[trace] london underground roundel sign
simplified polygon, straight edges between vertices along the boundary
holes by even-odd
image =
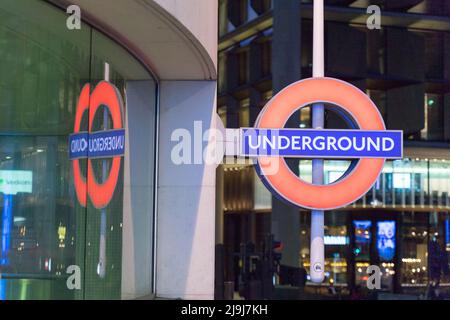
[[[256,169],[264,183],[274,194],[297,206],[314,210],[329,210],[345,206],[355,201],[365,194],[375,183],[383,167],[385,159],[397,159],[402,158],[403,144],[402,131],[386,130],[384,122],[377,108],[367,95],[352,85],[343,81],[331,78],[310,78],[293,83],[281,91],[268,102],[259,115],[254,128],[240,128],[240,156],[257,157]],[[325,185],[311,184],[301,179],[290,170],[284,159],[286,157],[333,159],[357,159],[357,163],[351,167],[342,177],[333,183]],[[327,103],[351,119],[356,128],[347,130],[309,129],[288,129],[283,128],[292,114],[301,108],[315,103]]]
[[[87,202],[87,195],[91,199],[93,206],[99,209],[106,207],[111,200],[113,196],[119,176],[121,164],[121,158],[124,154],[125,134],[122,120],[123,104],[121,96],[116,87],[107,81],[101,81],[90,94],[90,84],[85,85],[81,92],[77,106],[75,118],[74,132],[69,138],[69,157],[72,161],[73,167],[74,183],[77,197],[79,202],[82,206],[86,206]],[[93,121],[97,112],[102,105],[107,108],[111,117],[113,129],[92,132]],[[97,182],[95,177],[91,159],[95,158],[112,158],[112,162],[109,174],[102,183]],[[87,158],[87,179],[82,175],[79,159]],[[81,131],[81,124],[84,113],[88,111],[88,131]]]

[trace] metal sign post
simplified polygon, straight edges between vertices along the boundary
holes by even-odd
[[[310,272],[311,282],[320,283],[324,280],[324,210],[311,210],[311,232],[310,255]],[[313,27],[313,77],[324,77],[324,5],[323,0],[314,0]],[[312,127],[315,129],[324,129],[324,104],[319,103],[312,106]],[[312,162],[312,184],[323,184],[324,181],[323,160],[315,158]]]
[[[97,272],[100,278],[104,278],[106,274],[106,232],[107,226],[106,207],[101,209],[100,230],[99,255],[99,259],[97,268]],[[108,174],[108,163],[106,159],[102,159],[102,179],[103,183],[107,178]],[[108,130],[108,112],[106,108],[104,108],[103,113],[103,130]],[[104,80],[109,82],[110,74],[110,68],[109,64],[105,62],[104,65]]]

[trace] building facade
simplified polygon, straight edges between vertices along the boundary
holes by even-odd
[[[197,0],[186,2],[167,0],[124,1],[90,0],[61,1],[27,0],[5,0],[0,3],[0,94],[2,98],[0,126],[0,299],[127,299],[161,297],[166,298],[212,298],[214,291],[214,231],[214,219],[215,167],[200,164],[195,166],[176,166],[171,160],[171,133],[177,128],[189,128],[194,121],[202,121],[205,129],[215,126],[217,31],[217,5],[215,1]],[[121,157],[70,159],[69,136],[76,132],[87,132],[88,136],[107,129],[125,129],[125,151]],[[109,94],[104,95],[104,88],[112,88]]]
[[[348,81],[367,93],[378,107],[388,129],[404,131],[404,160],[386,161],[382,174],[372,189],[362,198],[350,206],[325,213],[326,280],[322,285],[307,282],[304,294],[323,297],[347,297],[365,287],[368,276],[366,270],[369,265],[378,265],[382,273],[382,288],[377,293],[366,291],[363,296],[390,294],[426,295],[429,282],[438,280],[444,293],[449,286],[447,253],[450,249],[449,209],[450,141],[449,95],[450,74],[448,54],[450,47],[450,2],[437,0],[371,1],[349,0],[325,0],[325,75]],[[252,126],[260,110],[271,97],[288,84],[312,75],[312,1],[219,0],[219,49],[218,112],[227,128]],[[261,255],[267,234],[271,234],[282,243],[281,266],[309,270],[310,212],[293,208],[270,196],[249,163],[242,165],[223,165],[218,169],[217,243],[223,246],[223,269],[220,274],[238,290],[248,278],[256,289],[261,278],[256,272],[242,270],[242,249],[244,244],[252,243],[255,256]],[[351,161],[325,161],[325,183],[332,183],[341,177],[351,165]],[[290,168],[306,181],[311,181],[311,160],[289,162]],[[289,126],[307,128],[311,126],[310,110],[303,109],[289,120]],[[280,279],[275,279],[275,296],[285,296],[293,286],[282,274]],[[345,122],[330,110],[326,110],[326,128],[346,128]],[[375,11],[366,11],[371,4],[381,10],[381,27],[367,26]]]

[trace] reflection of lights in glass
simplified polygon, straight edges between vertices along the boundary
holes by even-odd
[[[0,301],[2,301],[6,300],[6,280],[4,280],[0,279]]]
[[[411,188],[411,175],[408,173],[393,173],[393,187],[397,189]]]
[[[23,226],[19,228],[19,235],[23,237],[25,237],[26,233],[26,226]]]
[[[402,258],[402,262],[407,263],[420,263],[421,261],[421,259],[419,258]]]
[[[396,229],[395,225],[395,221],[378,221],[377,224],[377,245],[378,253],[381,259],[386,260],[392,260],[395,254],[396,242],[395,237]]]
[[[65,246],[64,239],[65,241],[66,235],[66,227],[61,224],[60,225],[58,228],[59,248],[64,248]]]
[[[15,217],[13,218],[14,224],[16,224],[22,222],[23,222],[27,219],[25,217],[21,217],[17,216],[19,217]]]
[[[345,236],[325,236],[324,239],[324,244],[327,245],[347,245],[349,242],[349,238]]]
[[[428,101],[428,105],[430,106],[434,105],[435,101],[433,99],[429,99]]]
[[[357,262],[356,265],[358,267],[368,267],[370,264],[367,262]]]
[[[58,235],[60,240],[64,240],[66,236],[66,227],[61,225],[60,225],[58,229]]]
[[[45,151],[42,149],[36,149],[37,154],[38,153],[41,153]]]
[[[10,156],[6,156],[5,158],[6,160],[10,160],[13,158]]]
[[[2,223],[1,236],[0,260],[0,265],[9,265],[9,259],[8,254],[11,247],[10,243],[11,241],[11,225],[13,221],[12,208],[12,202],[13,196],[10,194],[4,194],[3,197]]]

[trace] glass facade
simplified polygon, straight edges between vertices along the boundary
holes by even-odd
[[[366,93],[379,109],[387,128],[404,132],[404,159],[386,162],[383,171],[374,186],[360,199],[347,207],[325,213],[325,281],[321,286],[308,281],[305,289],[306,297],[356,298],[360,297],[378,298],[374,291],[359,292],[366,286],[368,265],[378,265],[382,273],[380,292],[425,296],[431,282],[439,278],[442,295],[449,295],[448,270],[450,194],[449,109],[449,90],[446,84],[450,78],[448,52],[450,37],[439,16],[449,16],[450,2],[443,0],[365,1],[325,0],[325,75],[350,82]],[[245,19],[237,19],[240,9],[229,0],[220,0],[219,75],[218,108],[226,107],[221,115],[228,128],[251,126],[265,103],[282,87],[293,81],[312,77],[312,0],[293,1],[283,6],[273,1],[241,1],[247,5]],[[292,208],[271,195],[256,175],[249,178],[247,173],[251,166],[225,165],[223,182],[225,189],[223,209],[224,223],[226,262],[237,256],[240,243],[253,242],[262,256],[263,235],[276,234],[286,242],[296,243],[281,251],[281,262],[309,273],[310,227],[310,211]],[[351,165],[351,161],[337,160],[325,160],[324,184],[332,183],[341,177]],[[371,4],[379,5],[382,14],[390,17],[391,21],[383,20],[380,28],[373,29],[367,28],[367,7]],[[312,161],[307,159],[288,161],[292,171],[298,173],[303,180],[311,182]],[[306,128],[312,127],[309,107],[304,109],[290,118],[288,126]],[[348,126],[335,114],[326,110],[324,127],[342,129]],[[233,272],[228,273],[229,261],[225,265],[227,280],[238,282],[242,273],[235,260]],[[248,100],[250,116],[237,113],[240,101]],[[239,64],[240,52],[250,52],[244,64]],[[281,295],[285,293],[282,281],[273,288]],[[247,195],[248,179],[253,180],[253,194]],[[297,8],[301,12],[291,15],[286,13],[287,8]],[[286,53],[283,43],[290,43],[293,54]],[[264,283],[264,276],[251,275],[249,283],[257,278]],[[239,73],[248,75],[245,82],[239,81]],[[279,222],[295,225],[280,227]],[[278,40],[280,49],[273,45]],[[266,52],[270,46],[270,57]]]
[[[84,85],[91,84],[91,92],[100,81],[107,80],[117,88],[124,102],[123,121],[125,126],[129,107],[127,90],[134,81],[142,82],[151,94],[146,97],[148,108],[155,109],[155,82],[149,73],[124,49],[88,25],[83,23],[80,31],[66,29],[67,14],[42,0],[3,0],[0,4],[0,111],[0,237],[0,299],[121,299],[122,237],[124,204],[124,158],[121,162],[118,181],[111,202],[102,210],[96,209],[89,199],[85,208],[78,202],[74,187],[72,164],[69,159],[68,138],[73,131],[78,98]],[[82,118],[81,129],[87,131],[89,119],[93,124],[92,131],[112,128],[112,118],[103,105],[92,120],[86,114]],[[111,167],[112,159],[92,159],[95,180],[102,184]],[[70,290],[67,285],[69,266],[78,266],[81,271],[81,290]],[[82,174],[86,177],[87,159],[80,160]],[[145,160],[152,166],[155,145]],[[145,207],[151,210],[153,199],[147,196]],[[155,128],[155,118],[147,121],[148,128]],[[16,184],[16,189],[7,188],[6,184]],[[148,180],[153,180],[153,173],[149,173]]]
[[[364,287],[368,277],[366,271],[367,267],[374,264],[380,266],[382,273],[381,284],[384,291],[399,291],[423,294],[428,282],[429,247],[438,242],[442,248],[450,249],[450,222],[448,194],[450,190],[447,176],[450,172],[449,161],[436,159],[406,159],[387,162],[377,183],[363,198],[343,209],[327,212],[325,216],[325,283],[321,292],[315,285],[313,292],[327,294],[326,286],[332,285],[342,294],[349,294],[352,286]],[[226,248],[236,254],[239,250],[239,239],[256,243],[256,249],[260,248],[265,234],[270,233],[270,215],[272,208],[272,196],[253,171],[252,165],[235,167],[228,165],[224,170],[225,231],[226,235],[234,229],[233,238],[224,240],[231,246]],[[310,212],[299,209],[299,265],[309,271],[310,231]],[[348,167],[349,161],[336,160],[325,162],[325,176],[327,184],[339,178]],[[299,165],[300,176],[307,181],[311,179],[311,164],[307,161],[301,161]],[[445,277],[442,277],[441,284],[444,293],[450,285]],[[246,192],[239,191],[244,184]],[[236,269],[233,274],[239,274]]]

